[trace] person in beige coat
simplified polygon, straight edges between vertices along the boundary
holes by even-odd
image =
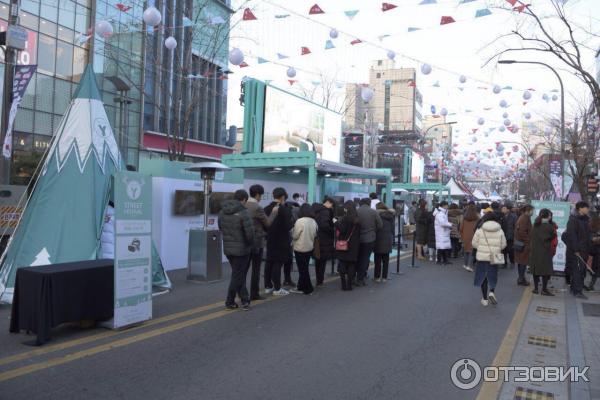
[[[309,295],[314,291],[310,278],[309,269],[309,263],[314,250],[314,243],[318,233],[318,226],[315,220],[315,215],[308,204],[303,204],[299,210],[299,218],[295,223],[292,232],[293,248],[299,273],[299,277],[296,289],[291,290],[292,293],[303,293]]]
[[[493,304],[497,304],[497,298],[495,292],[497,282],[498,266],[500,265],[492,262],[493,255],[502,254],[507,245],[507,241],[498,218],[494,212],[487,212],[482,219],[483,223],[480,228],[476,231],[472,241],[472,247],[477,249],[476,258],[477,261],[475,273],[474,285],[480,287],[483,295],[481,302],[482,306],[487,306],[490,301]]]

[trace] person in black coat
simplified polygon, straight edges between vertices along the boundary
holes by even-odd
[[[427,231],[427,244],[429,256],[429,261],[435,261],[436,257],[436,247],[435,224],[435,218],[432,212],[438,207],[434,205],[431,211],[427,212],[427,221],[428,226]]]
[[[325,197],[323,203],[314,203],[312,207],[318,227],[319,255],[315,260],[316,285],[319,286],[323,285],[324,278],[327,261],[334,258],[334,229],[333,218],[334,200],[329,197]]]
[[[335,254],[338,261],[338,271],[340,275],[342,290],[352,290],[352,283],[358,258],[360,242],[360,225],[354,202],[348,201],[343,205],[344,215],[335,223],[336,237],[336,241],[344,240],[348,242],[347,250],[340,250],[336,249]]]
[[[420,200],[418,209],[415,212],[416,232],[415,230],[416,250],[416,255],[418,259],[423,260],[425,259],[423,249],[423,247],[427,245],[428,241],[428,237],[429,219],[427,209],[427,204],[425,200]]]
[[[293,222],[292,209],[285,204],[287,196],[285,189],[278,187],[273,190],[273,198],[276,204],[274,206],[273,203],[265,208],[265,212],[268,216],[272,210],[277,208],[278,212],[267,232],[267,264],[265,267],[265,281],[268,273],[267,269],[270,269],[271,282],[274,288],[270,288],[265,285],[267,294],[272,292],[275,295],[285,295],[290,293],[286,290],[281,288],[281,271],[283,264],[289,260],[291,248],[291,236],[290,232],[293,227]]]
[[[586,263],[591,252],[592,244],[592,235],[589,223],[589,206],[585,201],[581,201],[576,204],[576,214],[570,216],[565,233],[566,243],[567,248],[566,253],[566,268],[569,272],[570,276],[570,289],[572,294],[576,297],[584,299],[588,298],[581,292],[583,291]]]
[[[374,259],[375,263],[374,280],[377,282],[386,282],[388,273],[390,253],[392,252],[393,243],[395,228],[395,217],[394,212],[387,208],[387,206],[381,202],[376,205],[376,210],[381,218],[383,225],[376,233],[375,254]]]

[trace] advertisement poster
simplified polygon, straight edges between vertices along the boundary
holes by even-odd
[[[340,162],[341,150],[341,115],[335,112],[281,90],[268,86],[266,92],[263,138],[263,152],[288,152],[292,147],[300,151],[317,151],[317,157],[329,161]]]
[[[364,138],[364,134],[354,134],[350,133],[345,135],[344,140],[344,163],[350,165],[361,167],[363,167]]]
[[[541,209],[546,208],[550,210],[553,214],[553,221],[558,225],[558,245],[556,254],[553,260],[555,272],[556,271],[564,272],[565,268],[566,254],[566,246],[560,238],[565,229],[566,229],[571,209],[571,204],[567,202],[537,201],[532,201],[531,204],[535,209],[532,218],[532,224]]]
[[[115,303],[113,328],[119,328],[151,319],[152,315],[152,275],[151,260],[152,238],[152,181],[150,177],[134,172],[127,172],[123,171],[114,175],[115,233],[115,266],[114,270],[115,288]]]
[[[562,168],[560,156],[552,155],[549,160],[549,170],[550,178],[554,191],[558,200],[563,198],[562,188],[563,184]]]
[[[424,178],[425,162],[424,157],[420,154],[413,151],[412,153],[411,166],[411,183],[424,183]]]

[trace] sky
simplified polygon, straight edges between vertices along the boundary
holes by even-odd
[[[485,65],[494,54],[508,47],[520,47],[519,42],[501,37],[517,27],[527,33],[532,24],[516,11],[499,9],[509,4],[504,0],[472,0],[460,5],[461,0],[438,0],[433,4],[419,5],[423,0],[391,0],[397,7],[385,12],[381,10],[382,2],[370,0],[250,0],[236,0],[231,3],[234,9],[250,8],[258,20],[242,21],[242,10],[232,17],[230,48],[236,47],[243,51],[248,67],[229,66],[233,73],[229,77],[228,125],[242,126],[243,108],[238,104],[240,79],[245,76],[272,81],[274,85],[293,91],[318,83],[323,75],[340,83],[367,83],[370,63],[377,59],[385,59],[390,50],[395,51],[395,67],[413,67],[417,69],[417,86],[423,95],[423,110],[425,115],[435,105],[437,112],[444,107],[449,111],[448,121],[457,121],[452,142],[458,143],[461,152],[484,151],[498,141],[521,141],[520,133],[498,132],[506,112],[511,122],[521,127],[525,113],[531,114],[531,121],[559,117],[560,101],[551,101],[559,88],[556,76],[542,67],[527,65],[498,65],[495,60]],[[600,49],[600,37],[584,34],[584,30],[599,32],[600,6],[599,0],[568,0],[565,5],[569,19],[577,27],[576,36],[590,48],[583,48],[585,61],[589,71],[595,71],[594,49]],[[502,56],[506,59],[544,61],[558,68],[565,85],[567,118],[582,101],[589,101],[590,97],[580,81],[557,60],[537,52],[516,52]],[[550,0],[530,0],[531,6],[539,15],[550,15]],[[295,85],[290,86],[286,72],[292,66],[297,72]],[[323,10],[323,14],[309,15],[309,10],[315,3]],[[560,31],[554,20],[548,19],[549,28],[559,36]],[[451,16],[456,22],[440,26],[442,16]],[[476,11],[488,9],[492,15],[475,18]],[[532,98],[524,105],[523,92],[531,88]],[[432,71],[427,76],[420,71],[423,64],[430,64]],[[494,84],[504,88],[499,95],[492,92]],[[301,55],[301,46],[309,47],[311,54]],[[339,35],[335,40],[330,37],[331,28],[337,30]],[[330,39],[335,48],[326,50],[324,44]],[[359,10],[352,19],[344,12]],[[463,85],[458,80],[462,74],[468,79]],[[505,109],[499,105],[503,99],[509,105]],[[258,64],[257,56],[270,61]],[[354,39],[362,39],[362,43],[351,45]],[[548,94],[549,102],[542,99],[544,94]],[[279,59],[278,53],[289,58]],[[409,33],[408,28],[420,28]],[[343,88],[338,98],[343,100]],[[477,124],[481,117],[484,125]]]

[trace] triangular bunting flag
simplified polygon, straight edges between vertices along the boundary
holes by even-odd
[[[345,15],[351,20],[356,16],[359,11],[360,10],[347,10],[349,11],[344,11]]]
[[[517,1],[518,0],[506,0],[511,6],[515,6],[515,5]]]
[[[332,41],[331,40],[327,40],[325,45],[325,49],[330,49],[335,48],[335,47]]]
[[[518,6],[513,8],[513,10],[519,12],[517,13],[521,13],[530,5],[522,4]]]
[[[184,16],[183,19],[183,26],[185,27],[189,27],[194,25],[190,18],[189,18],[186,16]]]
[[[257,58],[258,64],[262,64],[270,62],[268,60],[261,57],[259,57]]]
[[[422,28],[413,27],[409,27],[408,30],[408,32],[412,32],[420,30]]]
[[[475,1],[477,0],[461,0],[459,4],[463,4]]]
[[[244,68],[249,66],[249,63],[248,65],[245,61],[240,64],[239,65],[240,68]]]
[[[389,34],[385,34],[385,35],[378,36],[378,40],[381,41],[379,42],[384,41],[382,40],[388,37],[390,37],[390,35]]]
[[[290,85],[290,86],[297,82],[298,81],[294,80],[291,79],[289,80],[288,81]]]
[[[410,80],[408,84],[409,87],[416,87],[416,85],[414,81],[412,80]]]
[[[435,0],[423,0],[418,4],[421,5],[435,4],[438,2]]]
[[[475,19],[476,18],[487,16],[492,14],[490,10],[487,8],[483,8],[485,9],[480,9],[476,11]]]
[[[456,22],[453,17],[449,16],[442,16],[441,18],[440,25],[444,25]]]
[[[357,39],[354,40],[350,42],[351,45],[355,45],[363,42],[361,41],[363,40]]]
[[[318,4],[314,4],[310,9],[309,11],[309,15],[320,14],[324,14],[324,12],[320,7]]]
[[[290,14],[277,14],[279,15],[275,15],[276,20],[277,19],[281,19],[285,18],[290,17]]]
[[[126,12],[130,10],[133,7],[131,6],[125,6],[127,5],[120,3],[118,3],[115,5],[117,9],[122,12]]]
[[[382,10],[383,12],[388,11],[397,7],[398,6],[391,3],[387,3],[385,2],[383,3],[382,4]]]
[[[244,11],[243,16],[243,20],[246,21],[253,20],[257,20],[256,16],[253,13],[250,9],[251,8],[246,8]]]
[[[302,48],[301,46],[301,55],[306,55],[311,53],[310,49],[307,47],[303,46]]]
[[[311,82],[314,86],[318,86],[320,85],[320,81],[311,81]]]
[[[513,89],[512,86],[507,86],[503,87],[503,90],[512,90]]]
[[[289,57],[285,55],[280,53],[277,53],[278,59],[285,59]]]

